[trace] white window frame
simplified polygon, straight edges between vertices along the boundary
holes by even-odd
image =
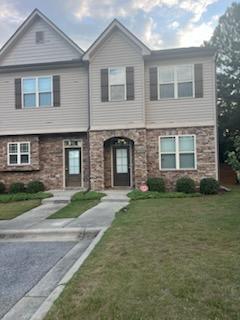
[[[39,76],[37,77],[33,76],[25,77],[21,78],[22,96],[22,105],[23,109],[43,108],[49,107],[53,107],[53,76],[51,75],[47,75],[43,76]],[[40,91],[39,92],[38,81],[42,78],[50,78],[51,80],[51,104],[49,105],[39,105],[39,93],[45,93]],[[24,80],[31,80],[29,79],[35,80],[35,93],[36,105],[32,107],[25,107],[24,102],[24,88],[23,84]],[[47,92],[47,91],[45,92],[46,94]],[[34,94],[33,92],[32,94]]]
[[[126,83],[126,67],[124,66],[125,67],[115,66],[117,67],[113,66],[115,67],[109,67],[108,70],[108,89],[109,101],[116,102],[123,101],[127,100],[127,96]],[[124,71],[125,75],[124,80],[125,78],[125,82],[123,83],[124,87],[124,99],[122,100],[112,100],[111,97],[111,84],[112,86],[110,79],[111,79],[110,74],[110,70],[113,69],[122,69]]]
[[[28,141],[18,141],[16,142],[8,142],[7,147],[8,167],[9,166],[23,166],[30,165],[31,163],[31,143]],[[13,153],[9,151],[9,146],[12,144],[16,144],[17,146],[17,153]],[[17,163],[13,164],[10,163],[10,155],[17,155]],[[20,147],[21,144],[27,144],[28,146],[28,152],[21,152]],[[28,155],[28,163],[21,163],[21,155]]]
[[[173,135],[159,136],[159,170],[162,171],[180,171],[197,170],[197,154],[196,139],[196,135],[194,134],[184,134],[182,135]],[[186,152],[188,151],[180,152],[179,149],[179,138],[181,137],[193,137],[194,139],[194,166],[195,164],[194,168],[180,168],[180,155],[183,154],[188,154],[193,152]],[[164,154],[175,154],[176,158],[176,168],[162,168],[161,163],[161,155]],[[176,148],[175,152],[161,152],[161,138],[175,138]]]
[[[157,70],[158,70],[157,74],[158,92],[158,100],[162,100],[181,99],[190,99],[195,98],[195,81],[194,64],[180,64],[176,65],[167,65],[157,66]],[[179,82],[177,80],[177,68],[180,66],[191,66],[192,70],[193,79],[192,81],[192,85],[193,95],[188,97],[178,97],[178,83],[184,83],[183,81]],[[161,69],[165,69],[168,68],[174,69],[174,80],[173,82],[165,83],[166,84],[170,84],[174,83],[174,97],[166,98],[161,98],[160,95],[160,84],[159,77]]]

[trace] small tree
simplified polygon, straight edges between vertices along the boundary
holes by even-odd
[[[237,177],[237,182],[240,183],[240,135],[232,139],[233,141],[233,146],[234,150],[227,153],[227,159],[226,161],[232,168],[236,173]]]

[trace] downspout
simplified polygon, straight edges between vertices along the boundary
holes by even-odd
[[[87,63],[88,73],[88,127],[87,132],[88,150],[88,161],[89,179],[89,184],[87,190],[87,191],[91,190],[91,168],[90,151],[90,122],[91,124],[90,117],[90,84],[90,75],[89,66],[89,62]]]

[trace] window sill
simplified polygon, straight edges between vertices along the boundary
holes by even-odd
[[[39,165],[7,165],[7,166],[0,168],[0,172],[24,172],[39,171],[40,169]]]
[[[193,169],[159,169],[159,171],[166,172],[193,172],[193,171],[195,172],[199,169],[195,168]]]

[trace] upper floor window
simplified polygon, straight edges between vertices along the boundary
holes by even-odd
[[[30,142],[14,142],[12,143],[8,143],[8,164],[11,165],[26,165],[30,164]]]
[[[121,101],[126,99],[126,68],[122,67],[113,67],[115,68],[110,68],[108,69],[109,75],[109,96],[111,101]]]
[[[41,107],[52,106],[53,104],[52,76],[48,76],[47,77],[27,78],[23,78],[22,81],[22,104],[24,108]]]
[[[159,145],[160,157],[160,170],[177,170],[181,169],[185,170],[192,169],[196,169],[196,144],[194,135],[183,135],[179,136],[174,136],[160,137]]]
[[[179,65],[177,66],[166,66],[158,68],[158,98],[161,99],[178,98],[189,97],[193,97],[194,89],[194,70],[193,65]]]

